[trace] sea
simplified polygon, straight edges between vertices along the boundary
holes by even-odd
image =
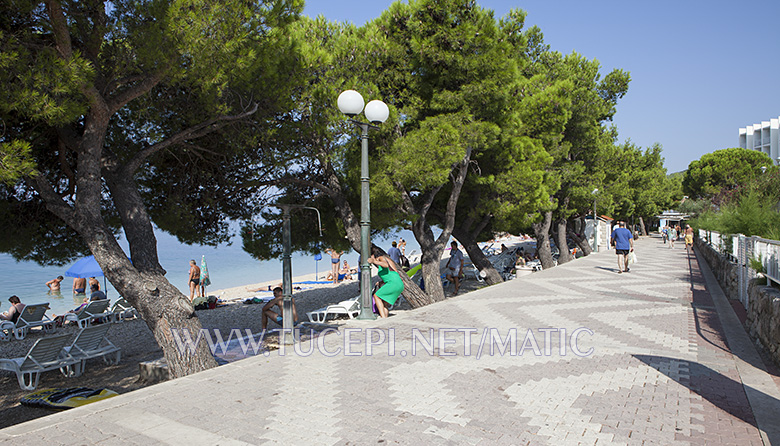
[[[234,243],[217,246],[190,245],[181,243],[173,236],[157,229],[158,253],[161,265],[167,271],[166,278],[183,293],[189,295],[188,281],[189,263],[193,258],[200,267],[204,255],[212,284],[206,290],[217,290],[282,279],[282,258],[258,261],[243,250],[240,238],[236,237]],[[19,262],[3,252],[0,256],[0,277],[4,277],[4,289],[0,297],[0,307],[4,312],[10,305],[7,299],[12,295],[18,295],[24,304],[50,303],[51,311],[46,314],[62,314],[78,306],[86,296],[72,294],[72,278],[64,275],[72,263],[61,267],[40,265],[33,262]],[[313,254],[305,253],[293,253],[291,258],[293,277],[310,274],[317,272],[319,277],[326,275],[330,270],[330,257],[323,252],[321,260],[316,261]],[[419,251],[419,247],[411,231],[402,230],[388,236],[375,238],[372,242],[388,250],[392,241],[402,238],[407,242],[406,252]],[[103,277],[98,277],[102,289],[107,291],[108,298],[114,303],[120,295]],[[60,292],[50,292],[44,283],[60,275],[65,276]],[[357,266],[359,253],[351,250],[341,257],[353,266]],[[121,236],[119,241],[125,252],[130,253],[126,240]]]

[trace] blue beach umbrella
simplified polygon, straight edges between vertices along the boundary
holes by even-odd
[[[75,263],[65,272],[65,276],[79,278],[104,277],[104,288],[107,292],[106,280],[103,272],[93,255],[82,258]]]
[[[318,263],[322,258],[322,257],[321,253],[317,253],[314,255],[315,263],[315,281],[317,280],[318,276]]]

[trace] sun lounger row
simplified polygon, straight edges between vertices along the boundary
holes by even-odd
[[[109,309],[109,300],[105,299],[92,301],[74,313],[67,313],[62,316],[62,322],[73,322],[81,328],[89,327],[94,321],[102,319],[111,322],[120,322],[138,317],[138,312],[122,297]],[[45,304],[33,304],[25,306],[16,322],[4,321],[0,322],[0,341],[8,341],[13,337],[20,340],[24,339],[32,328],[41,327],[45,333],[55,332],[58,321],[51,320],[45,313],[49,308],[49,304]]]
[[[104,324],[81,329],[72,340],[70,335],[64,334],[41,338],[36,341],[25,356],[17,358],[5,359],[0,359],[0,369],[15,372],[21,389],[26,390],[33,390],[37,387],[41,373],[58,369],[67,377],[78,377],[84,372],[87,360],[102,357],[107,364],[115,364],[119,362],[121,357],[121,350],[109,341],[106,337],[110,324]]]

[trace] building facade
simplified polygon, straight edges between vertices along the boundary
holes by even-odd
[[[747,149],[758,150],[763,152],[770,156],[770,157],[776,165],[780,164],[780,117],[767,121],[763,121],[759,124],[755,124],[739,129],[739,147]]]

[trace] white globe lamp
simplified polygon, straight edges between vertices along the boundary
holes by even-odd
[[[388,119],[389,115],[389,110],[387,105],[383,101],[379,100],[372,100],[366,105],[365,110],[365,115],[369,122],[376,125],[384,122]]]
[[[346,115],[352,117],[356,116],[362,111],[365,103],[361,94],[354,90],[345,90],[339,96],[337,102],[339,110]]]

